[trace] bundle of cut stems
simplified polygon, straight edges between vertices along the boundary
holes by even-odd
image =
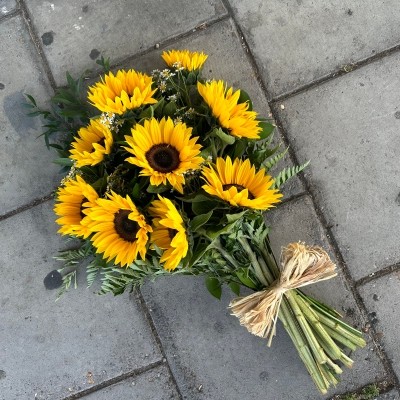
[[[337,375],[342,373],[341,365],[352,367],[353,361],[345,352],[353,351],[366,345],[361,333],[341,320],[341,316],[338,312],[307,295],[297,288],[284,293],[280,307],[278,317],[292,340],[300,356],[319,391],[324,394],[328,391],[329,387],[338,383]],[[257,280],[257,290],[265,290],[276,282],[281,273],[267,237],[262,248],[243,236],[238,239],[242,249],[249,259],[253,277]]]

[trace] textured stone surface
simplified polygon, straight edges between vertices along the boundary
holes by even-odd
[[[400,59],[400,55],[396,54],[364,67],[349,74],[285,101],[285,109],[281,114],[292,145],[300,159],[312,159],[311,165],[308,169],[309,179],[325,216],[338,242],[340,249],[353,277],[357,279],[374,272],[381,268],[400,261],[400,250],[398,238],[400,227],[400,186],[399,181],[400,165],[397,161],[400,157],[400,91],[400,79],[396,70]]]
[[[400,398],[399,392],[395,390],[391,390],[390,392],[382,394],[375,399],[377,400],[399,400]]]
[[[294,348],[281,325],[278,326],[278,335],[274,340],[272,348],[267,348],[264,341],[249,334],[227,310],[227,306],[232,296],[227,289],[221,303],[211,297],[204,287],[203,278],[180,277],[160,280],[146,286],[143,291],[174,374],[185,398],[190,399],[218,399],[222,398],[237,399],[253,398],[278,399],[285,392],[285,399],[312,399],[321,398],[313,385]],[[273,244],[276,249],[292,240],[304,240],[326,245],[322,231],[306,197],[294,202],[290,202],[275,211],[270,217],[277,220]],[[354,355],[355,364],[352,370],[345,370],[342,378],[343,382],[331,392],[342,393],[383,377],[383,369],[370,343],[366,348],[358,351]],[[332,281],[316,285],[308,291],[342,311],[347,312],[345,319],[357,325],[361,322],[354,300],[345,285],[341,277]],[[287,385],[289,381],[295,385],[290,390]]]
[[[387,276],[382,277],[372,282],[366,284],[360,288],[360,293],[363,298],[369,313],[370,322],[374,325],[376,330],[381,338],[382,344],[390,359],[397,376],[400,377],[400,364],[399,343],[400,319],[399,311],[400,303],[400,271]]]
[[[14,11],[15,10],[17,5],[15,0],[1,0],[0,3],[0,17],[3,16],[7,15]]]
[[[175,388],[167,368],[163,366],[163,367],[156,368],[132,378],[128,378],[120,383],[111,386],[95,392],[82,398],[85,400],[108,400],[113,399],[117,400],[121,399],[132,400],[176,400],[180,398]]]
[[[285,93],[330,73],[356,61],[362,60],[399,43],[400,29],[398,18],[400,11],[400,3],[396,0],[382,1],[366,0],[359,4],[342,0],[331,2],[316,2],[312,0],[300,0],[283,4],[278,0],[245,2],[238,0],[231,0],[234,11],[266,81],[270,94],[275,95]]]
[[[52,258],[63,245],[56,232],[51,204],[47,203],[0,222],[0,240],[2,244],[2,254],[0,265],[2,273],[0,297],[1,310],[0,341],[1,369],[4,373],[1,380],[0,400],[21,399],[57,400],[100,382],[149,364],[161,358],[146,321],[137,305],[125,295],[120,297],[96,296],[93,291],[85,288],[85,279],[83,275],[78,290],[72,290],[55,303],[56,291],[45,290],[42,279],[56,266],[61,267]]]
[[[57,172],[59,168],[50,162],[55,158],[55,154],[48,151],[45,147],[43,138],[36,138],[40,133],[41,121],[37,118],[32,118],[26,115],[27,111],[23,106],[25,93],[33,95],[37,100],[39,104],[43,104],[51,94],[44,72],[40,65],[28,33],[19,17],[14,17],[13,19],[2,21],[0,25],[0,54],[7,55],[2,62],[2,69],[0,79],[0,214],[10,211],[31,201],[35,198],[49,194],[54,187],[59,178]]]
[[[55,78],[58,85],[65,84],[65,71],[68,70],[74,74],[79,74],[88,68],[92,69],[96,67],[94,60],[101,54],[111,58],[113,62],[145,50],[159,42],[191,30],[208,20],[214,19],[226,13],[222,3],[218,0],[203,0],[189,3],[183,0],[176,0],[165,2],[147,1],[143,0],[132,2],[125,0],[119,0],[111,2],[104,0],[69,1],[57,0],[52,1],[30,0],[27,4],[42,41],[44,50]]]

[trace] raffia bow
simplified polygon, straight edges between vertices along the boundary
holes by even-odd
[[[229,304],[232,314],[239,318],[240,324],[246,327],[249,332],[257,336],[265,338],[269,338],[268,345],[270,345],[273,336],[275,332],[275,327],[279,312],[279,308],[284,294],[288,291],[320,281],[329,279],[337,275],[335,271],[335,264],[331,261],[329,256],[322,248],[310,246],[300,243],[290,243],[287,247],[282,249],[281,257],[280,261],[281,265],[281,273],[277,281],[265,290],[254,293],[248,296],[235,299]]]

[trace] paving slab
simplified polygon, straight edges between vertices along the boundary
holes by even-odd
[[[114,61],[123,59],[133,54],[146,50],[160,42],[189,31],[206,22],[224,15],[226,11],[220,0],[203,0],[189,3],[183,0],[175,0],[164,2],[142,0],[133,2],[118,0],[112,2],[105,0],[75,0],[66,2],[62,0],[45,1],[39,0],[31,0],[26,4],[32,16],[32,20],[42,41],[43,47],[55,79],[58,85],[66,84],[65,71],[69,70],[72,74],[81,74],[86,68],[95,69],[95,61],[101,53]]]
[[[40,105],[44,104],[51,94],[50,88],[44,72],[39,66],[39,61],[34,47],[27,31],[19,16],[0,22],[0,53],[7,55],[2,63],[2,69],[0,79],[0,167],[1,171],[0,182],[0,215],[17,208],[31,201],[35,198],[49,194],[61,177],[57,175],[60,168],[51,163],[56,157],[54,153],[48,151],[45,147],[43,138],[37,138],[41,133],[41,121],[37,118],[32,118],[26,115],[27,111],[23,106],[25,93],[33,95]]]
[[[254,110],[258,112],[261,117],[272,118],[268,104],[242,44],[232,20],[225,20],[218,23],[200,30],[183,39],[176,42],[172,45],[163,49],[155,50],[143,56],[134,59],[128,64],[123,65],[124,68],[134,68],[149,73],[156,68],[161,69],[166,68],[161,56],[163,50],[178,49],[189,49],[192,51],[203,51],[209,56],[203,69],[203,76],[207,78],[221,79],[227,82],[227,85],[245,90],[250,96],[252,100]],[[297,177],[287,182],[283,190],[284,195],[288,198],[304,191],[303,186]],[[276,130],[275,137],[275,144],[282,143],[282,138],[278,130]],[[291,164],[288,157],[277,166],[283,168]]]
[[[284,101],[285,109],[281,111],[281,118],[292,146],[300,159],[311,159],[311,164],[306,173],[314,191],[318,202],[330,226],[352,275],[355,280],[400,261],[400,249],[398,241],[398,233],[400,229],[400,166],[398,162],[400,151],[400,78],[397,71],[400,60],[400,55],[396,54],[364,67]]]
[[[9,14],[15,10],[17,6],[16,1],[14,0],[1,0],[0,3],[0,18]]]
[[[147,372],[126,380],[83,397],[84,400],[108,400],[112,399],[119,400],[125,399],[134,400],[175,400],[179,399],[179,395],[175,387],[172,379],[167,368],[163,366],[151,370]]]
[[[342,0],[331,2],[316,2],[312,0],[300,0],[284,3],[278,0],[245,2],[238,0],[230,0],[233,10],[259,66],[268,87],[269,93],[273,96],[285,93],[355,62],[360,61],[399,43],[400,31],[398,20],[400,13],[400,3],[396,0],[380,1],[366,0],[361,3],[349,2]]]
[[[226,289],[220,302],[209,295],[204,286],[204,279],[200,277],[169,277],[147,284],[142,290],[164,347],[167,357],[182,393],[185,399],[219,399],[224,398],[236,400],[252,398],[275,399],[316,399],[321,398],[301,362],[290,340],[281,325],[278,326],[278,333],[273,342],[272,348],[267,347],[265,341],[249,334],[229,312],[227,307],[233,295]],[[276,231],[281,233],[274,238],[274,245],[277,249],[289,240],[307,240],[307,242],[325,242],[310,203],[307,199],[302,199],[295,203],[291,201],[274,211],[278,223]],[[370,342],[367,347],[356,352],[354,356],[355,364],[352,370],[346,369],[342,377],[342,383],[329,394],[346,392],[383,378],[384,372]],[[341,277],[329,283],[315,285],[310,292],[333,305],[341,311],[347,311],[346,320],[358,325],[362,323],[353,298],[347,289]],[[303,219],[310,223],[303,225]]]
[[[370,320],[381,339],[383,346],[391,361],[393,367],[398,377],[400,377],[400,365],[399,342],[400,320],[399,310],[400,306],[400,271],[380,278],[366,284],[359,288],[360,293],[363,298],[369,313]]]
[[[0,240],[2,244],[2,255],[0,263],[2,274],[0,296],[0,353],[1,357],[0,400],[23,399],[57,400],[89,387],[159,360],[161,356],[146,320],[139,306],[126,295],[114,298],[110,296],[96,296],[93,289],[86,289],[85,276],[81,277],[78,289],[64,295],[59,301],[55,302],[57,291],[46,290],[42,280],[53,269],[60,266],[52,258],[60,248],[66,248],[65,244],[56,233],[52,203],[48,202],[0,222]]]
[[[398,391],[394,390],[391,390],[390,392],[382,394],[375,398],[374,400],[400,400],[400,396]]]

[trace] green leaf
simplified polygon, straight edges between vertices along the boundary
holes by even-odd
[[[237,139],[234,147],[234,151],[232,157],[232,159],[239,158],[241,158],[243,155],[247,147],[247,140],[243,139],[239,139],[238,141]]]
[[[35,99],[33,98],[34,97],[28,94],[25,94],[25,95],[36,108],[37,106],[36,102]]]
[[[236,275],[243,284],[244,285],[249,288],[253,289],[257,289],[256,285],[255,284],[250,278],[248,274],[248,272],[249,272],[247,268],[241,268],[243,269],[236,270]]]
[[[231,282],[230,284],[229,282],[229,286],[233,293],[237,295],[238,296],[240,296],[240,285],[235,282]]]
[[[204,254],[208,249],[210,245],[209,243],[200,243],[199,245],[198,243],[189,261],[189,263],[188,267],[190,267],[194,265]]]
[[[230,223],[236,222],[238,220],[242,218],[247,211],[248,210],[246,210],[239,213],[231,214],[227,214],[226,217],[227,222]]]
[[[230,223],[221,228],[219,227],[215,230],[208,230],[206,233],[207,236],[212,240],[223,234],[225,234],[230,233],[235,226],[236,222],[232,222],[234,223]]]
[[[260,124],[259,125],[262,129],[262,131],[260,133],[260,139],[265,139],[271,135],[275,128],[275,125],[272,124],[268,122],[262,121],[258,123]]]
[[[192,231],[194,232],[198,231],[198,229],[206,223],[208,222],[208,221],[211,217],[213,213],[213,211],[212,210],[205,214],[201,214],[196,216],[192,219],[190,224],[191,228]]]
[[[278,163],[287,153],[289,148],[286,148],[285,150],[279,153],[273,157],[269,159],[265,162],[262,164],[268,169],[270,169]]]
[[[190,72],[187,77],[186,82],[187,85],[192,85],[196,83],[197,77],[195,73],[191,72]]]
[[[169,189],[167,187],[163,185],[155,186],[150,184],[147,188],[147,192],[150,193],[156,194],[165,192],[165,191]]]
[[[240,97],[239,95],[238,103],[243,103],[247,102],[249,105],[248,110],[251,111],[253,110],[253,106],[250,97],[247,92],[242,89],[240,89]]]
[[[140,113],[139,117],[140,119],[144,118],[145,119],[149,119],[153,117],[154,115],[154,110],[153,106],[150,105],[150,106],[146,108]]]
[[[177,108],[176,103],[171,101],[172,102],[167,103],[164,108],[164,114],[167,116],[173,117],[177,110]]]
[[[309,163],[309,161],[308,161],[302,165],[298,166],[295,166],[283,169],[275,178],[275,181],[273,187],[272,185],[272,189],[277,189],[289,179],[296,175],[307,167]]]
[[[53,163],[63,166],[72,166],[74,161],[69,158],[59,158],[55,160],[54,159]]]
[[[212,295],[218,299],[220,299],[222,294],[222,289],[221,284],[217,278],[211,277],[206,277],[205,283],[207,288],[211,295]]]
[[[215,136],[221,139],[224,143],[229,144],[231,145],[235,143],[235,137],[231,135],[227,134],[220,128],[216,129],[214,129],[213,134]]]

